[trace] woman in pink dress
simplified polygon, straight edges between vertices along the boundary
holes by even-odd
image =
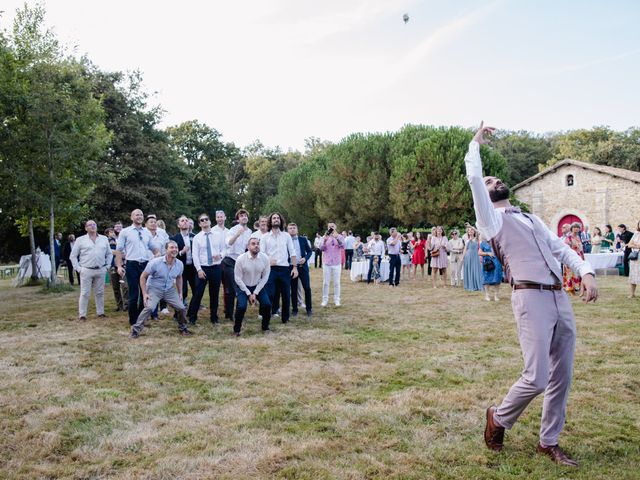
[[[571,226],[569,235],[565,238],[564,242],[573,250],[577,253],[580,258],[584,260],[583,246],[580,237],[581,224],[575,221]],[[581,277],[575,273],[565,265],[563,265],[563,288],[570,294],[580,293],[579,292],[581,285]]]
[[[415,238],[411,241],[412,249],[413,247],[412,263],[414,266],[414,278],[418,277],[417,276],[417,271],[419,265],[421,269],[422,278],[424,278],[425,251],[426,245],[426,240],[423,239],[421,232],[417,231],[414,236]]]
[[[431,236],[429,247],[431,254],[432,284],[433,288],[437,288],[436,283],[436,273],[440,272],[440,276],[443,280],[443,286],[446,286],[447,282],[447,272],[446,272],[448,265],[447,248],[448,240],[444,234],[444,230],[442,226],[437,226],[434,235]]]

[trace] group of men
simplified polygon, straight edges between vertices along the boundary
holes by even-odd
[[[289,323],[291,314],[297,317],[299,307],[305,308],[308,318],[313,316],[310,279],[308,262],[313,253],[311,242],[299,234],[296,223],[286,224],[282,215],[277,212],[260,218],[254,225],[255,233],[249,226],[249,213],[243,209],[236,211],[233,228],[226,228],[224,211],[216,211],[215,226],[206,212],[198,216],[199,233],[193,234],[193,221],[183,214],[177,221],[179,232],[172,238],[159,226],[155,215],[145,216],[139,208],[131,212],[131,225],[125,228],[119,223],[106,230],[106,236],[98,234],[96,221],[85,221],[86,234],[72,241],[69,258],[72,270],[78,271],[80,283],[79,319],[86,320],[89,297],[93,290],[98,317],[104,317],[104,295],[105,273],[109,268],[118,310],[128,310],[132,338],[137,338],[152,317],[157,318],[159,308],[167,314],[166,306],[172,307],[182,335],[190,335],[189,326],[196,326],[205,290],[209,292],[209,318],[212,324],[219,324],[218,310],[220,288],[224,291],[224,318],[234,321],[233,334],[239,337],[247,306],[258,304],[263,332],[269,332],[271,316],[279,315],[283,323]],[[335,224],[330,223],[321,248],[325,258],[322,307],[328,305],[330,282],[334,283],[334,304],[340,307],[340,268],[344,238],[338,234]],[[192,298],[187,303],[190,289]]]

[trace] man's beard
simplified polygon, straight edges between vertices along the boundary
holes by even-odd
[[[503,184],[489,191],[489,195],[492,202],[496,202],[508,199],[510,194],[510,189],[505,185]]]

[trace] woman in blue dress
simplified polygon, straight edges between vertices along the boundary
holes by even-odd
[[[499,301],[498,292],[503,275],[503,271],[501,263],[496,257],[491,247],[487,241],[481,239],[479,255],[481,256],[483,268],[483,281],[485,289],[485,301],[491,301],[490,296],[492,292],[495,302]],[[485,265],[487,264],[493,265],[493,267]]]
[[[463,253],[463,281],[464,289],[470,291],[483,291],[483,278],[482,267],[479,255],[478,254],[478,244],[477,233],[475,229],[470,226],[467,230],[468,239],[465,245]]]

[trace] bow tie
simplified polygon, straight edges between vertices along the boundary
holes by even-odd
[[[511,206],[506,208],[505,209],[505,213],[521,213],[521,211],[520,207],[515,206]]]

